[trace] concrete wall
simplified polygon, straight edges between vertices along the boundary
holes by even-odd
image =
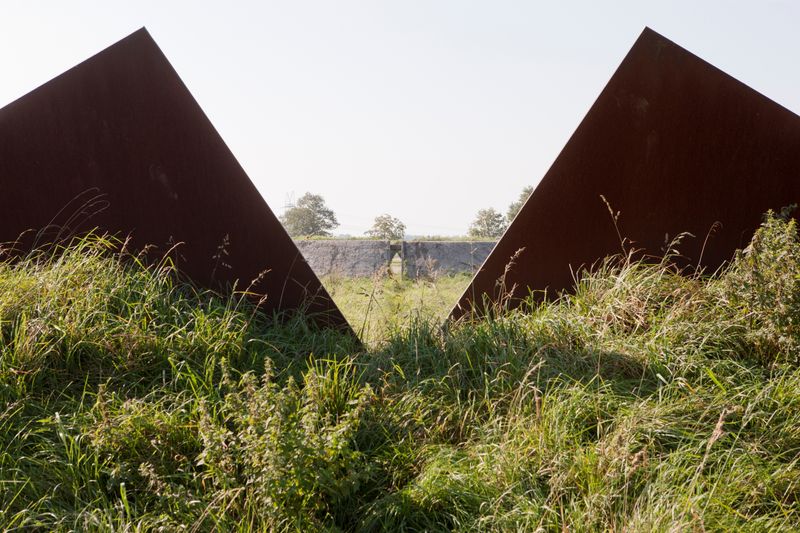
[[[338,239],[330,240],[299,240],[295,242],[309,265],[319,277],[327,276],[332,274],[347,277],[370,277],[377,274],[388,272],[392,257],[399,252],[402,259],[402,275],[408,278],[426,277],[476,271],[487,257],[495,245],[493,241],[404,241],[399,245],[391,246],[389,241]]]
[[[343,240],[299,240],[295,242],[309,265],[318,277],[327,276],[332,274],[347,277],[370,277],[380,272],[384,272],[388,270],[391,258],[390,245],[388,241],[341,239]]]
[[[449,274],[465,272],[474,272],[480,267],[495,245],[494,241],[485,242],[471,241],[408,241],[402,243],[403,272],[406,277],[413,278],[438,274]]]

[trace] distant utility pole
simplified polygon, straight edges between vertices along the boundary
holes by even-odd
[[[295,207],[295,195],[294,190],[286,195],[286,198],[284,206],[284,210],[290,209],[294,207]]]

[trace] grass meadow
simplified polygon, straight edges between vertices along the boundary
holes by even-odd
[[[146,265],[115,253],[115,243],[95,237],[54,252],[39,252],[18,263],[0,263],[0,531],[796,531],[800,520],[800,248],[795,222],[769,216],[749,246],[714,276],[679,275],[671,266],[611,258],[579,278],[575,293],[482,320],[441,327],[442,310],[452,305],[467,279],[446,278],[418,283],[391,280],[329,281],[329,288],[348,316],[369,338],[365,348],[343,333],[314,330],[300,316],[283,320],[260,314],[245,297],[223,297],[180,283],[168,264]]]
[[[369,278],[349,278],[338,276],[325,277],[322,281],[331,296],[357,334],[370,345],[375,345],[387,340],[390,336],[412,323],[417,322],[440,323],[446,318],[471,281],[471,274],[440,275],[431,278],[407,279],[397,274],[392,275],[384,274]]]

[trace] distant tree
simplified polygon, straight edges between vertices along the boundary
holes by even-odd
[[[375,218],[373,225],[365,234],[371,237],[390,240],[399,240],[404,238],[406,226],[397,218],[393,217],[388,214],[384,214]]]
[[[533,186],[527,186],[522,189],[518,199],[510,204],[507,213],[506,218],[508,223],[510,224],[516,216],[533,191]]]
[[[293,237],[306,236],[331,236],[330,231],[339,225],[334,212],[327,207],[322,196],[310,193],[306,193],[291,207],[286,210],[280,219],[288,233]]]
[[[505,217],[493,208],[488,208],[479,210],[476,217],[469,228],[469,236],[477,238],[499,238],[505,230],[506,226]]]

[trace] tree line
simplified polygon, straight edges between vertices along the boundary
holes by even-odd
[[[297,200],[295,204],[286,209],[280,220],[291,237],[330,237],[332,230],[339,226],[335,213],[326,204],[323,196],[307,192]],[[505,215],[491,207],[479,210],[468,230],[468,235],[473,238],[499,238],[517,214],[534,189],[530,185],[523,188],[517,200],[510,204]],[[406,226],[401,220],[388,214],[383,214],[376,217],[371,228],[365,232],[366,236],[379,239],[400,240],[404,238]]]

